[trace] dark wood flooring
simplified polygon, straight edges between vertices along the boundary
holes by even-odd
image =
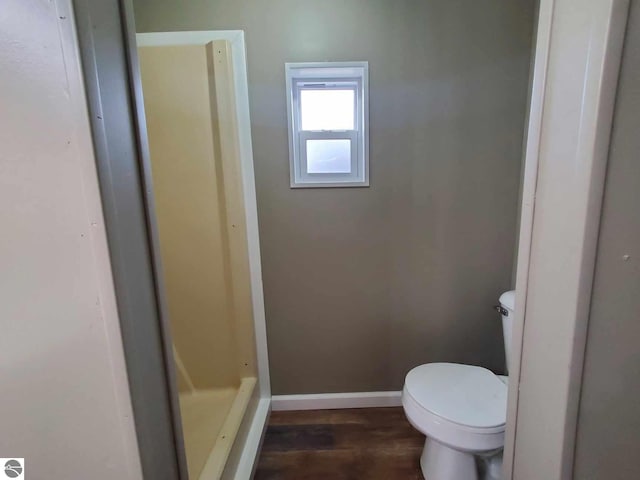
[[[402,408],[370,408],[360,409],[272,412],[254,480],[423,480],[419,465],[419,459],[424,443],[424,436],[411,427],[406,419]]]

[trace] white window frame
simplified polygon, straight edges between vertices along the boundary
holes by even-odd
[[[290,168],[290,188],[321,187],[369,187],[369,146],[368,117],[368,62],[314,62],[310,63],[285,63]],[[354,130],[328,130],[316,131],[302,130],[300,114],[299,91],[308,88],[346,88],[355,89],[355,113]],[[308,173],[306,166],[306,142],[311,139],[351,139],[351,173]]]

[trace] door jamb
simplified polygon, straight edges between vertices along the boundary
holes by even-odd
[[[527,478],[569,479],[572,475],[575,438],[586,335],[611,125],[629,0],[586,0],[574,4],[560,0],[541,0],[539,17],[528,141],[526,149],[522,215],[516,286],[516,301],[504,457],[504,479]],[[566,86],[575,85],[574,91],[568,95],[552,94]],[[549,390],[548,379],[555,381],[551,388],[555,393],[545,398],[537,394]],[[573,10],[580,9],[583,14],[582,21],[576,19]],[[549,208],[549,200],[562,199]],[[571,80],[582,77],[582,85]]]

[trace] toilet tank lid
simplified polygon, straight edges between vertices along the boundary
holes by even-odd
[[[513,291],[508,291],[503,293],[499,298],[499,303],[505,308],[509,310],[514,311],[515,309],[515,290],[511,290]]]

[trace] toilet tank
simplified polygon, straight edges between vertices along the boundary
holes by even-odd
[[[504,342],[506,359],[507,372],[509,371],[511,364],[512,329],[515,309],[515,290],[504,292],[499,299],[500,304],[497,308],[502,317],[502,321]]]

